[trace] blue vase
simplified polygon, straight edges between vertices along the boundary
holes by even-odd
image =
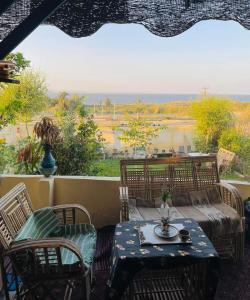
[[[57,167],[55,164],[55,160],[51,153],[51,145],[47,144],[45,144],[43,145],[44,151],[44,156],[40,164],[39,169],[40,173],[44,175],[46,177],[48,177],[52,175],[56,172],[57,168]]]

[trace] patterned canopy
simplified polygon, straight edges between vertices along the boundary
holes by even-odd
[[[177,35],[186,30],[196,23],[202,20],[212,19],[227,20],[234,20],[240,23],[249,30],[250,28],[250,0],[67,0],[44,22],[56,26],[72,37],[82,37],[90,35],[97,31],[103,25],[107,23],[135,23],[143,25],[154,34],[167,37]],[[30,15],[35,8],[42,4],[43,0],[16,0],[12,4],[0,17],[0,40],[3,40],[9,34]]]

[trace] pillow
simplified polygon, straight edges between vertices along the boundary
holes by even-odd
[[[15,238],[14,241],[19,241],[29,239],[38,239],[47,237],[53,232],[60,230],[59,224],[60,226],[60,224],[59,220],[53,211],[53,209],[48,207],[49,208],[44,208],[36,211],[32,213]]]
[[[184,193],[183,191],[174,190],[172,194],[172,205],[175,206],[187,206],[192,205],[189,195],[189,193],[188,192]]]
[[[221,203],[223,202],[221,196],[220,192],[219,191],[219,187],[216,186],[216,187],[207,188],[206,190],[209,202],[211,203],[209,204]]]
[[[208,197],[207,192],[206,190],[199,190],[197,191],[193,191],[189,192],[190,200],[192,205],[208,205],[210,204],[209,201]]]

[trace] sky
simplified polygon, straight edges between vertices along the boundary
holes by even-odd
[[[203,88],[208,88],[209,93],[224,94],[250,94],[250,32],[237,23],[230,21],[202,21],[180,35],[169,38],[155,36],[142,26],[131,24],[126,25],[110,24],[105,25],[92,36],[76,39],[70,37],[55,27],[43,25],[39,27],[14,50],[21,51],[27,59],[31,60],[32,66],[45,76],[50,91],[60,91],[90,93],[200,93]]]

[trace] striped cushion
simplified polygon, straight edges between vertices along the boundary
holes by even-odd
[[[14,241],[18,241],[28,239],[38,239],[48,237],[52,232],[56,232],[60,229],[59,225],[59,221],[54,212],[52,208],[43,208],[32,213],[15,238]]]
[[[76,244],[82,255],[85,264],[89,267],[92,263],[95,252],[96,246],[96,231],[93,225],[85,224],[70,224],[62,226],[59,234],[53,234],[53,236],[62,237],[70,240]],[[74,264],[74,263],[78,262],[78,259],[74,253],[65,248],[61,250],[62,259],[62,263],[66,265]]]

